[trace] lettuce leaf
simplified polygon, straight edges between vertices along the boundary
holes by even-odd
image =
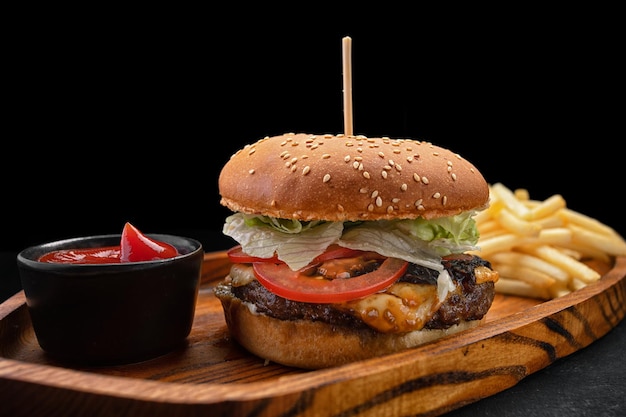
[[[454,253],[459,253],[477,249],[478,233],[472,211],[455,216],[430,220],[420,218],[416,219],[390,220],[355,222],[301,222],[297,220],[271,218],[266,216],[235,213],[227,218],[222,232],[235,239],[249,255],[264,258],[271,258],[275,254],[294,271],[307,265],[317,256],[323,253],[328,246],[335,243],[352,249],[374,251],[388,257],[395,257],[442,272],[441,257]]]
[[[323,253],[327,247],[338,241],[343,231],[343,223],[337,222],[319,222],[304,224],[298,220],[288,221],[273,221],[268,217],[237,213],[228,217],[223,228],[223,233],[233,238],[241,245],[244,252],[252,256],[264,258],[271,258],[276,253],[279,259],[284,262],[293,270],[297,270],[307,265],[316,257]]]

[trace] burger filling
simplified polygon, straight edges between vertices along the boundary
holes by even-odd
[[[498,277],[497,273],[491,270],[491,265],[480,257],[469,255],[451,255],[442,258],[442,266],[454,285],[443,300],[437,296],[438,281],[442,272],[410,263],[400,278],[384,289],[366,296],[335,303],[314,303],[290,300],[270,291],[256,279],[252,265],[245,263],[234,264],[227,279],[217,287],[215,292],[218,298],[236,297],[243,301],[254,313],[263,314],[282,320],[303,320],[318,321],[337,326],[347,326],[357,328],[369,328],[388,333],[400,333],[424,329],[444,329],[462,322],[482,319],[491,306],[495,294],[494,283]],[[366,274],[382,264],[382,259],[364,263],[351,261],[347,257],[342,262],[362,265],[364,271],[351,271],[353,275]],[[321,262],[317,267],[326,270],[338,267],[335,261]]]
[[[334,245],[354,250],[372,252],[387,258],[403,260],[438,272],[437,279],[437,295],[440,301],[446,299],[449,291],[454,290],[454,283],[441,262],[441,257],[478,249],[476,245],[479,236],[473,216],[476,211],[467,211],[454,216],[431,219],[424,218],[350,222],[301,221],[293,219],[278,219],[266,216],[236,213],[228,217],[223,228],[223,232],[237,241],[246,254],[261,259],[275,258],[294,271],[307,267]]]
[[[491,306],[495,294],[494,283],[499,278],[486,260],[463,252],[477,249],[478,234],[472,210],[454,216],[431,219],[423,218],[351,222],[304,221],[272,218],[266,216],[237,213],[227,218],[223,231],[240,244],[228,253],[233,266],[229,277],[215,289],[217,298],[238,297],[254,312],[283,320],[313,320],[339,326],[364,327],[387,333],[401,333],[425,329],[445,329],[462,322],[482,319]]]

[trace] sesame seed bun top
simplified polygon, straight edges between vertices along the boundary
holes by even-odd
[[[488,184],[475,166],[454,152],[427,142],[407,139],[371,138],[360,136],[297,134],[290,133],[279,136],[266,137],[237,151],[223,167],[219,177],[219,189],[222,204],[235,212],[266,215],[271,217],[304,220],[349,221],[411,218],[433,218],[453,215],[473,209],[480,210],[487,205],[489,197]]]

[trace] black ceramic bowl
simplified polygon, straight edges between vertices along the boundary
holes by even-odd
[[[192,239],[170,235],[148,234],[150,238],[174,245],[180,254],[173,258],[139,262],[96,264],[70,264],[38,262],[38,258],[47,252],[73,248],[92,248],[120,245],[120,235],[106,235],[76,238],[43,244],[24,249],[17,256],[17,265],[29,312],[38,343],[45,352],[61,361],[87,365],[109,365],[143,361],[164,354],[184,345],[193,323],[204,252],[201,243]]]

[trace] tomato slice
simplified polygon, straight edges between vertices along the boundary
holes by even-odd
[[[176,248],[164,242],[159,242],[146,236],[135,227],[127,222],[122,231],[120,247],[120,262],[136,262],[152,260],[169,258],[177,256],[178,252]]]
[[[237,245],[228,250],[227,253],[230,262],[235,263],[248,263],[261,262],[282,263],[278,258],[276,254],[271,258],[262,258],[249,255],[243,252],[241,245]]]
[[[331,280],[307,275],[303,272],[306,268],[296,271],[291,270],[286,264],[279,264],[264,262],[253,263],[254,272],[256,277],[267,289],[284,298],[292,300],[313,303],[334,303],[346,301],[362,297],[383,289],[390,285],[403,275],[407,268],[408,262],[395,258],[386,258],[376,270],[358,276],[347,278],[336,278]],[[361,257],[356,257],[355,262]]]
[[[243,252],[241,245],[237,245],[228,250],[227,253],[229,260],[233,263],[252,263],[259,262],[282,263],[275,254],[272,258],[262,258],[249,255]],[[345,248],[338,245],[331,245],[325,252],[314,259],[312,263],[318,263],[333,259],[350,257],[355,256],[363,251]]]
[[[333,244],[327,248],[325,252],[314,259],[312,263],[318,263],[333,259],[353,257],[363,253],[363,251],[345,248],[335,244]]]

